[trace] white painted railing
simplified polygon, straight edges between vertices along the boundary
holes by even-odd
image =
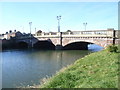
[[[62,33],[62,37],[113,37],[113,30],[98,30],[94,31],[79,31],[65,32],[61,32]],[[48,32],[50,33],[41,32],[43,33],[38,33],[33,36],[36,37],[59,37],[60,36],[60,32]]]
[[[79,31],[65,32],[60,32],[62,33],[58,32],[49,32],[47,33],[45,32],[33,34],[34,37],[39,38],[43,38],[41,37],[46,38],[44,37],[49,38],[51,38],[54,37],[52,38],[57,37],[61,37],[59,36],[66,37],[97,37],[95,38],[100,37],[105,37],[106,39],[106,37],[110,38],[114,37],[113,32],[114,34],[114,30],[97,30],[95,31]],[[29,36],[21,36],[23,37],[18,37],[19,39],[30,38],[32,37]],[[119,32],[120,34],[120,30],[116,30],[116,34],[115,37],[116,37],[120,36],[118,33]]]

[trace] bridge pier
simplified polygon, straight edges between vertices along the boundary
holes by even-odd
[[[55,48],[57,50],[62,50],[63,48],[63,46],[61,45],[56,45]]]
[[[62,50],[63,49],[62,42],[62,32],[57,33],[59,34],[58,44],[55,46],[56,51],[57,50]]]
[[[28,49],[34,48],[32,46],[28,45]]]
[[[28,46],[29,49],[33,48],[33,43],[29,43]]]

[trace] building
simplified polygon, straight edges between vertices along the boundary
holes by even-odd
[[[13,33],[10,29],[9,34],[7,31],[6,34],[0,34],[0,39],[7,39],[7,40],[12,38],[15,37],[19,37],[23,35],[20,31],[17,31],[16,33],[16,29]]]

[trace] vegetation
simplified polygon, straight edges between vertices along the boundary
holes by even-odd
[[[111,52],[117,52],[118,48],[116,45],[109,45],[107,48],[108,51]]]
[[[73,32],[71,30],[67,30],[66,32]]]
[[[69,65],[68,67],[64,68],[54,76],[50,78],[46,81],[39,87],[43,88],[118,88],[118,75],[119,73],[118,68],[118,64],[120,64],[119,60],[118,62],[118,57],[120,54],[120,53],[112,52],[113,53],[106,51],[108,50],[104,50],[102,51],[93,53],[89,55],[88,55],[81,59],[76,61],[73,65]]]

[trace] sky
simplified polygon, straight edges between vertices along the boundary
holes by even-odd
[[[117,30],[118,28],[118,2],[0,2],[0,33],[4,33],[10,30],[14,31],[15,30],[27,33],[31,32],[30,31],[30,27],[29,22],[32,22],[31,29],[32,33],[34,33],[39,30],[41,30],[44,32],[57,32],[58,30],[58,23],[57,16],[61,15],[60,24],[60,31],[63,32],[69,30],[74,31],[78,31],[85,30],[85,26],[82,24],[87,22],[86,29],[87,30],[105,30],[108,28],[113,28]]]

